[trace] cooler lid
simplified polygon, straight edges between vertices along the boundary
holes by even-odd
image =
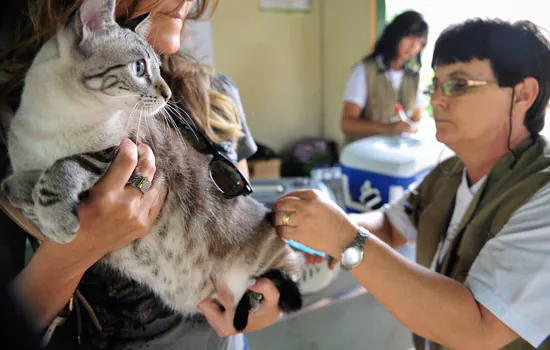
[[[343,166],[392,176],[409,177],[435,165],[437,162],[444,145],[435,140],[431,141],[421,140],[417,138],[388,135],[377,135],[358,140],[347,145],[342,151],[340,157],[340,162]]]

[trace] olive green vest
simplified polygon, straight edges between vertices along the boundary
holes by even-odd
[[[530,137],[513,150],[518,157],[516,163],[510,152],[497,161],[466,211],[458,228],[457,235],[443,261],[441,268],[442,273],[460,282],[464,282],[471,266],[486,242],[497,235],[514,212],[550,181],[550,148],[544,138],[538,137],[534,143]],[[420,186],[409,195],[408,202],[409,208],[407,212],[412,223],[418,230],[417,247],[417,262],[421,265],[429,268],[436,252],[439,241],[445,234],[454,209],[455,196],[462,179],[463,164],[458,158],[454,157],[444,162],[425,177]],[[531,345],[521,338],[507,345],[504,349],[534,349]],[[425,340],[415,334],[414,338],[416,349],[424,350]],[[547,338],[538,349],[550,349],[550,338]],[[443,349],[442,345],[432,344],[430,350]]]
[[[398,116],[395,107],[395,103],[400,102],[403,107],[405,112],[414,110],[416,106],[416,102],[419,83],[419,74],[406,67],[399,93],[395,91],[392,85],[387,79],[385,69],[380,59],[368,58],[363,61],[365,71],[367,91],[367,101],[362,113],[362,120],[364,120],[386,124],[392,123],[399,120],[394,117]],[[346,139],[347,143],[357,140],[359,137],[346,135]]]

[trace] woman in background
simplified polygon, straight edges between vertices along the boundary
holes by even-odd
[[[413,11],[406,11],[398,16],[389,24],[385,27],[372,52],[353,66],[349,77],[345,94],[342,116],[341,128],[346,137],[346,143],[365,137],[380,134],[396,134],[416,132],[416,128],[412,124],[419,121],[425,104],[422,93],[419,89],[419,69],[421,65],[421,52],[427,42],[428,24],[420,13]],[[403,113],[399,113],[396,108],[402,107]]]

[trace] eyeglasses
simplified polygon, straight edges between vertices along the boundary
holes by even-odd
[[[209,164],[209,177],[221,193],[224,198],[229,199],[242,195],[247,196],[253,192],[251,185],[242,173],[230,160],[217,150],[215,146],[211,142],[201,131],[196,128],[192,128],[189,126],[183,126],[184,131],[187,135],[189,140],[193,142],[195,147],[199,152],[214,155]]]
[[[450,79],[442,83],[433,82],[431,85],[429,85],[425,91],[425,94],[432,95],[439,89],[442,91],[443,95],[450,97],[454,97],[466,94],[469,90],[473,88],[482,86],[493,83],[497,83],[494,81],[472,80],[466,79],[456,78],[454,79]]]

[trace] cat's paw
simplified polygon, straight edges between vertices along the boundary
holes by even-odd
[[[297,283],[289,275],[289,274],[280,270],[271,270],[260,276],[270,279],[275,285],[280,295],[278,305],[281,311],[288,313],[302,309],[303,301],[302,294]]]
[[[37,217],[39,226],[44,235],[56,242],[61,243],[67,243],[73,240],[80,227],[77,211],[77,204],[73,201],[65,200],[59,201],[54,203],[42,200],[37,200],[35,206],[35,213]]]
[[[260,307],[263,300],[263,295],[259,293],[253,291],[247,290],[239,302],[236,308],[233,323],[235,329],[240,332],[244,330],[247,327],[249,314],[251,312],[257,311]]]
[[[280,310],[286,313],[297,311],[301,309],[303,304],[303,298],[297,283],[286,273],[279,270],[271,270],[259,277],[267,278],[272,281],[279,292],[279,298],[278,305]],[[263,300],[263,295],[249,290],[247,290],[237,305],[233,322],[234,328],[239,332],[244,330],[248,324],[249,313],[258,310]]]
[[[233,323],[234,328],[239,332],[243,331],[246,327],[248,323],[249,312],[250,312],[252,308],[251,301],[251,291],[247,291],[242,297],[237,306],[235,312]]]

